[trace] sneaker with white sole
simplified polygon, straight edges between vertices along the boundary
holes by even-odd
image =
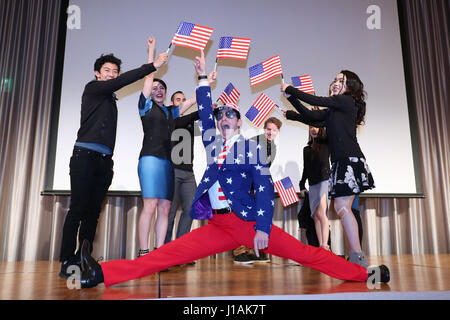
[[[253,264],[254,261],[253,260],[250,255],[244,252],[234,257],[234,263],[246,265]]]

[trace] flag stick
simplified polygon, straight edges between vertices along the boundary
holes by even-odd
[[[285,83],[283,74],[281,74],[281,78],[283,85]]]
[[[218,58],[216,58],[214,69],[214,71],[215,73],[217,69],[218,59]]]
[[[172,41],[171,41],[166,52],[168,54],[170,49],[172,45]],[[177,33],[181,26],[183,22],[179,22],[181,23],[179,24],[175,33]]]
[[[276,104],[275,105],[276,109],[281,112],[287,110],[283,108]]]
[[[172,45],[172,43],[170,43],[166,52],[168,54],[170,49]]]

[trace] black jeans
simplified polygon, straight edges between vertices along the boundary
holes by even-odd
[[[60,257],[60,261],[65,261],[79,255],[79,251],[75,253],[77,242],[77,233],[78,235],[78,242],[80,246],[85,238],[92,244],[94,240],[99,217],[101,210],[102,204],[112,180],[113,174],[113,161],[111,155],[106,155],[87,149],[75,146],[73,152],[70,162],[71,201],[69,210],[64,222]]]

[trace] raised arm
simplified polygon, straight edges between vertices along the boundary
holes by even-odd
[[[215,136],[216,132],[216,128],[213,113],[213,109],[210,84],[211,82],[206,76],[206,66],[204,54],[202,49],[200,57],[195,57],[194,66],[198,77],[206,77],[200,80],[198,86],[196,90],[196,98],[198,106],[198,111],[201,123],[200,129],[202,136],[202,140],[205,147],[210,144]],[[212,72],[211,76],[211,80],[216,80],[215,72]]]
[[[328,110],[311,110],[304,106],[299,100],[292,96],[288,96],[288,100],[298,112],[298,113],[288,110],[285,114],[286,118],[290,120],[294,120],[316,127],[325,127],[325,121],[327,114]]]
[[[281,91],[289,95],[307,103],[311,105],[324,107],[329,108],[343,109],[347,107],[352,101],[352,97],[345,95],[339,95],[328,97],[321,97],[309,94],[297,89],[290,85],[286,84],[281,84]]]
[[[190,98],[183,102],[179,105],[180,115],[184,115],[184,113],[192,107],[196,102],[196,94],[194,93]]]
[[[134,69],[124,73],[118,76],[117,78],[105,81],[93,81],[86,85],[85,90],[85,94],[105,94],[112,93],[120,89],[125,86],[130,84],[156,71],[162,65],[167,62],[168,57],[167,53],[161,53],[158,57],[153,63],[148,63],[143,65],[139,68]]]
[[[142,92],[145,98],[146,98],[150,95],[152,87],[154,75],[154,73],[151,73],[145,77],[144,83],[143,87]],[[156,44],[156,40],[155,40],[154,36],[150,36],[147,41],[148,51],[148,56],[147,63],[153,63]]]
[[[148,58],[147,62],[152,64],[152,61],[154,66],[155,66],[155,70],[167,62],[168,58],[168,54],[164,52],[158,55],[157,59],[153,62],[154,58],[154,54],[156,45],[156,41],[154,37],[155,36],[150,36],[147,41],[148,49]],[[153,83],[154,73],[151,73],[145,77],[145,79],[143,87],[142,92],[145,98],[149,98],[152,88]]]
[[[196,93],[194,93],[190,98],[183,102],[180,106],[180,114],[182,115],[188,110],[197,102],[196,97]],[[210,86],[216,81],[216,77],[217,73],[216,71],[212,71],[208,76],[207,79]]]
[[[103,81],[93,81],[87,84],[85,88],[85,94],[107,94],[112,93],[134,82],[157,70],[153,64],[145,64],[140,67],[123,73],[114,79]]]

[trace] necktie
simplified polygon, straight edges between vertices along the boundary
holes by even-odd
[[[227,155],[228,146],[226,142],[224,142],[224,146],[222,150],[219,154],[218,159],[218,164],[219,168],[220,168],[225,160],[225,159]]]
[[[224,145],[224,146],[218,157],[218,164],[219,168],[221,167],[227,155],[228,146],[225,140]],[[219,187],[218,192],[218,196],[219,200],[226,200],[226,198],[221,187]]]

